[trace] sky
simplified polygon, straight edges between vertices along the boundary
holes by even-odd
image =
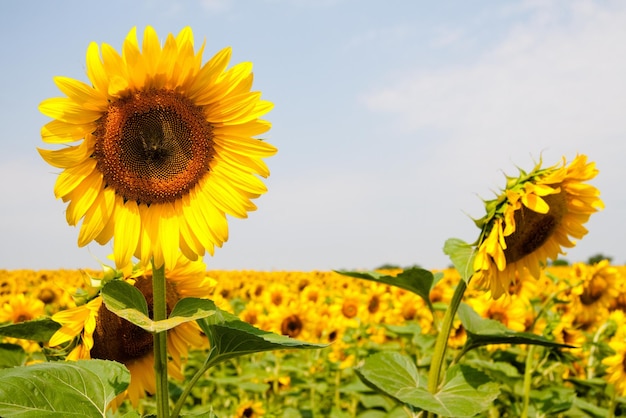
[[[489,199],[504,186],[505,174],[516,175],[518,166],[530,171],[539,159],[549,166],[583,153],[596,163],[600,174],[590,183],[599,188],[606,208],[593,216],[586,225],[590,232],[562,257],[574,263],[599,253],[612,257],[615,264],[626,264],[626,199],[623,187],[626,176],[626,4],[623,0],[441,1],[305,0],[211,0],[63,1],[5,0],[0,3],[0,148],[0,269],[98,268],[112,250],[111,245],[77,248],[78,228],[65,224],[65,204],[54,197],[53,186],[59,171],[42,161],[35,148],[54,148],[41,142],[40,129],[49,120],[36,109],[42,100],[62,95],[53,83],[53,76],[67,76],[86,82],[85,53],[89,42],[107,43],[120,50],[124,37],[134,25],[141,34],[146,25],[154,26],[161,39],[190,25],[198,45],[206,39],[205,60],[226,46],[234,48],[231,64],[246,61],[254,63],[255,88],[276,105],[266,117],[273,129],[263,137],[280,151],[266,161],[271,171],[267,193],[255,201],[259,208],[246,219],[229,219],[230,240],[205,260],[209,269],[295,270],[372,269],[384,264],[442,269],[451,264],[441,249],[448,237],[473,242],[480,233],[471,219],[484,216],[483,199]]]

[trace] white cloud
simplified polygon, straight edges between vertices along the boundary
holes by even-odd
[[[465,151],[486,146],[500,148],[505,144],[515,150],[515,144],[522,144],[524,149],[542,150],[546,145],[562,143],[584,145],[592,138],[617,136],[624,133],[623,110],[626,106],[626,7],[619,10],[604,10],[592,3],[571,3],[568,20],[563,24],[563,10],[555,10],[551,7],[541,8],[538,4],[530,20],[516,26],[492,49],[479,54],[471,64],[432,71],[424,68],[416,70],[414,74],[369,94],[365,100],[372,111],[395,113],[406,130],[437,129],[448,133],[455,146],[461,145]]]

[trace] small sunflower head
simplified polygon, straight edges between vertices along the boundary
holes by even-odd
[[[585,182],[595,177],[597,173],[594,163],[587,163],[585,155],[579,155],[567,166],[564,159],[563,164],[541,169],[541,161],[529,174],[522,170],[517,177],[507,177],[506,187],[496,198],[485,202],[486,215],[475,222],[481,231],[474,263],[475,274],[474,278],[479,286],[490,290],[493,297],[497,298],[507,292],[518,271],[529,271],[535,278],[539,277],[541,267],[549,258],[555,260],[559,254],[564,254],[563,248],[572,248],[575,244],[570,238],[581,239],[587,232],[583,225],[589,218],[591,214],[603,207],[598,190]]]

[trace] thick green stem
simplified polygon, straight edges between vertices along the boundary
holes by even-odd
[[[154,340],[154,367],[156,379],[156,392],[157,418],[169,418],[169,396],[168,385],[167,362],[167,330],[153,334]],[[153,287],[153,321],[159,321],[167,318],[166,292],[165,266],[164,265],[159,268],[155,268],[153,261],[152,281]]]
[[[451,300],[450,304],[446,310],[436,342],[430,366],[428,378],[428,389],[432,394],[437,392],[439,385],[440,377],[448,343],[448,339],[450,334],[455,316],[465,291],[467,287],[465,281],[461,280],[457,286]]]

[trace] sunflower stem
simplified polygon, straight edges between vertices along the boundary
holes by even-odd
[[[167,331],[153,333],[154,341],[154,367],[156,379],[156,392],[157,418],[169,418],[169,396],[168,385],[167,362]],[[153,321],[159,321],[167,318],[165,265],[155,269],[154,260],[152,260],[153,308]]]
[[[438,389],[442,368],[444,361],[449,337],[452,327],[453,321],[465,291],[467,287],[465,281],[461,280],[457,286],[451,300],[450,304],[445,312],[443,320],[441,324],[441,329],[437,337],[431,362],[428,377],[428,389],[431,393],[435,393]]]

